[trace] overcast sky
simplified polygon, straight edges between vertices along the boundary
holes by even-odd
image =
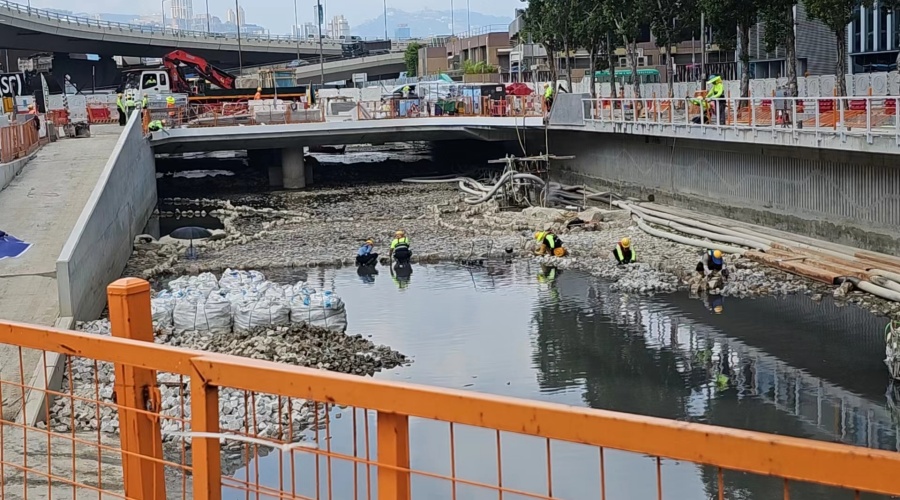
[[[42,8],[55,8],[90,12],[151,14],[160,12],[160,2],[156,0],[83,0],[76,2],[69,0],[31,0],[31,6]],[[293,21],[294,0],[238,0],[244,9],[248,23],[264,25],[273,32],[288,32]],[[380,15],[383,8],[383,0],[324,0],[328,18],[334,15],[343,14],[352,26],[357,25]],[[485,14],[506,16],[511,18],[515,9],[526,5],[519,0],[469,0],[472,10]],[[416,11],[428,8],[438,10],[450,10],[451,0],[387,0],[387,7],[410,11]],[[210,13],[224,19],[226,10],[234,7],[234,0],[208,0]],[[301,25],[306,21],[312,21],[314,0],[297,0],[297,9]],[[206,10],[206,0],[193,0],[194,13],[201,13]],[[455,9],[466,9],[466,0],[452,0]],[[25,5],[26,0],[12,0]],[[165,0],[167,8],[169,0]]]

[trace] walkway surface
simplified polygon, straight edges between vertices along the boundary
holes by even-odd
[[[92,138],[61,139],[42,148],[8,187],[0,192],[0,229],[33,245],[25,254],[17,258],[0,260],[0,319],[50,326],[55,324],[58,314],[58,295],[56,277],[56,262],[61,250],[83,209],[118,139],[121,129],[116,125],[92,126]],[[0,344],[0,380],[20,384],[19,348]],[[2,420],[14,420],[21,405],[21,397],[5,391],[2,406]],[[27,381],[31,376],[40,358],[37,352],[22,350],[22,371]]]

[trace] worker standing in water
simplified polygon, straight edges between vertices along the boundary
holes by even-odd
[[[631,246],[630,238],[624,236],[612,251],[619,265],[626,264],[636,263],[636,251]]]
[[[395,232],[395,236],[390,245],[390,251],[389,258],[396,259],[398,264],[408,264],[412,254],[410,247],[410,243],[408,238],[403,230],[398,230]]]
[[[552,255],[558,257],[563,257],[567,255],[567,251],[563,248],[561,239],[551,231],[540,231],[535,233],[534,238],[538,242],[539,246],[535,253],[538,255]]]
[[[118,113],[119,125],[123,127],[126,123],[127,119],[125,106],[123,100],[123,94],[119,93],[117,96],[116,105]]]
[[[356,262],[358,266],[374,266],[377,262],[378,254],[373,252],[374,242],[372,239],[367,239],[363,245],[359,248],[357,257],[356,258]]]

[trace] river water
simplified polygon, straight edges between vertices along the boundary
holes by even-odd
[[[394,280],[385,267],[377,277],[360,277],[354,268],[312,270],[308,276],[294,270],[267,272],[272,280],[289,282],[307,278],[314,286],[333,286],[348,304],[349,332],[367,335],[414,358],[412,365],[379,374],[379,378],[732,427],[898,451],[897,415],[891,409],[881,330],[885,321],[852,306],[842,307],[827,299],[818,303],[801,296],[709,302],[679,294],[648,298],[611,292],[608,284],[573,270],[553,273],[527,262],[511,264],[499,262],[476,268],[446,265],[416,266],[409,280]],[[594,448],[554,443],[551,449],[553,495],[562,499],[600,498],[599,454]],[[501,441],[503,486],[544,495],[548,492],[546,443],[542,440],[504,433]],[[634,454],[607,450],[605,457],[605,494],[610,499],[657,499],[656,460]],[[295,493],[315,498],[354,498],[354,470],[350,464],[320,459],[318,468],[309,454],[295,453]],[[496,485],[497,481],[496,435],[491,431],[455,426],[455,477]],[[411,468],[446,475],[451,473],[449,428],[446,424],[410,419]],[[663,499],[715,499],[718,478],[714,469],[662,460]],[[782,499],[782,481],[726,471],[726,499]],[[277,453],[252,461],[235,476],[290,491],[291,482],[279,486],[279,466],[290,478],[290,460]],[[330,448],[336,452],[352,454],[354,439],[352,410],[343,410],[342,418],[330,420]],[[413,475],[413,497],[433,499],[453,498],[447,482]],[[791,499],[853,498],[852,492],[794,483]],[[498,498],[497,492],[459,484],[456,498]],[[357,498],[366,498],[366,467],[357,466]],[[356,444],[361,455],[365,445],[363,412],[358,410]],[[369,411],[370,444],[374,458],[374,414]],[[324,430],[319,433],[322,447],[326,443]],[[502,498],[527,498],[506,493]]]

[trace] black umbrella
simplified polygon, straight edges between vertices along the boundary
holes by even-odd
[[[185,227],[181,227],[176,229],[169,234],[170,237],[183,240],[186,239],[190,240],[189,248],[187,254],[188,258],[195,258],[196,254],[193,248],[193,239],[201,239],[210,238],[212,235],[211,231],[205,228],[194,226],[187,226]]]

